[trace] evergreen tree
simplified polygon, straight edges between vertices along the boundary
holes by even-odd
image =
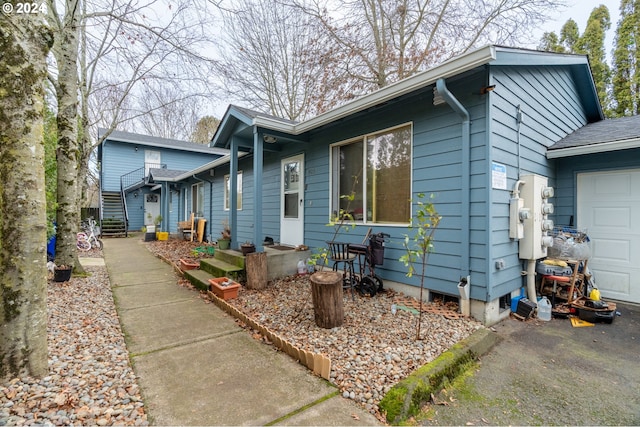
[[[558,36],[555,32],[545,32],[542,37],[540,44],[538,46],[539,50],[555,52],[563,53],[566,51],[564,47],[560,42]]]
[[[584,32],[577,42],[577,46],[576,53],[588,54],[588,56],[598,96],[606,115],[611,104],[608,90],[610,86],[611,76],[611,71],[606,61],[605,42],[605,36],[611,25],[609,12],[606,6],[602,5],[593,10],[588,21]]]
[[[567,49],[564,51],[571,53],[582,53],[577,51],[577,47],[579,46],[580,34],[579,28],[577,24],[573,19],[569,19],[563,26],[560,33],[560,43]]]
[[[638,67],[640,56],[638,49],[638,42],[640,27],[640,0],[621,0],[620,13],[620,19],[616,32],[614,43],[613,70],[613,95],[615,102],[615,114],[619,116],[638,115],[640,99],[639,89],[640,83],[640,74]]]
[[[543,34],[539,47],[548,51],[587,55],[592,72],[598,96],[606,115],[611,115],[611,98],[609,92],[611,85],[611,70],[606,61],[605,42],[606,31],[610,29],[611,23],[608,7],[601,5],[591,12],[585,31],[581,36],[578,24],[572,19],[567,20],[560,32],[560,38],[553,32]]]

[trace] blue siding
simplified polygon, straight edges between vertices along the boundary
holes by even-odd
[[[407,123],[413,123],[413,193],[436,194],[434,202],[438,211],[443,217],[440,227],[436,232],[435,252],[430,255],[425,281],[427,287],[442,293],[457,294],[456,286],[460,277],[461,257],[461,246],[468,238],[462,235],[461,200],[462,159],[461,146],[462,127],[460,118],[447,105],[433,106],[430,88],[402,101],[401,105],[394,104],[342,122],[339,127],[334,127],[317,132],[312,137],[306,160],[307,205],[305,213],[305,242],[313,248],[324,247],[326,241],[332,238],[333,228],[326,226],[329,215],[329,164],[330,144]],[[473,94],[473,90],[482,86],[487,77],[483,72],[456,82],[448,83],[449,89],[469,110],[472,117],[471,136],[471,204],[471,254],[470,267],[477,284],[482,283],[486,275],[484,257],[487,242],[485,220],[486,201],[483,185],[486,173],[486,152],[484,148],[485,114],[484,98]],[[372,227],[374,232],[386,232],[392,236],[386,247],[384,265],[375,270],[386,279],[418,285],[420,280],[418,276],[406,278],[406,267],[397,260],[404,254],[402,243],[407,230],[405,226],[380,226],[368,224],[357,226],[354,230],[342,231],[339,239],[360,244],[368,228]]]
[[[554,163],[546,159],[546,149],[559,140],[587,123],[586,115],[570,71],[567,67],[491,67],[491,78],[496,87],[490,96],[490,133],[491,160],[507,166],[508,190],[493,189],[490,194],[491,212],[490,218],[491,236],[490,252],[486,259],[491,283],[488,289],[487,300],[495,299],[522,286],[520,273],[524,267],[518,256],[518,242],[508,238],[509,224],[509,202],[511,189],[518,178],[518,163],[522,174],[533,173],[549,177],[549,184],[556,187],[556,194],[563,191],[556,180]],[[518,162],[518,136],[515,113],[520,105],[523,116],[520,132],[520,158]],[[496,270],[494,266],[497,259],[505,259],[505,270]]]
[[[263,227],[265,234],[277,238],[280,234],[280,161],[303,150],[305,157],[305,243],[315,249],[325,247],[325,241],[333,238],[333,228],[326,226],[330,213],[329,165],[330,145],[356,137],[408,123],[413,125],[413,170],[412,193],[435,194],[434,204],[443,218],[435,237],[435,252],[430,255],[425,281],[427,287],[434,291],[457,295],[456,285],[461,275],[463,245],[469,245],[469,268],[472,279],[471,298],[489,301],[520,287],[522,266],[518,256],[518,245],[508,237],[508,209],[511,187],[506,190],[491,190],[491,161],[507,165],[509,186],[517,180],[517,130],[515,120],[516,106],[520,104],[525,118],[520,129],[520,173],[534,173],[549,176],[554,184],[554,167],[545,157],[547,147],[587,122],[568,69],[508,68],[497,67],[491,70],[491,83],[496,85],[496,90],[488,95],[479,95],[479,89],[490,79],[486,70],[447,82],[449,89],[471,114],[471,130],[469,218],[462,218],[463,183],[462,146],[462,126],[460,117],[447,105],[432,106],[431,88],[382,107],[343,120],[338,124],[319,129],[309,136],[309,144],[289,144],[279,153],[266,153],[263,180]],[[385,264],[376,270],[385,279],[416,285],[421,281],[419,277],[406,278],[406,267],[397,260],[404,254],[402,242],[407,230],[405,226],[377,226],[357,225],[354,230],[343,229],[338,239],[359,244],[370,226],[374,232],[386,232],[392,236],[386,247]],[[251,161],[241,161],[245,184],[243,212],[239,213],[238,241],[252,237]],[[494,268],[496,259],[505,259],[507,268],[499,271]],[[469,236],[462,234],[469,220]]]
[[[432,86],[320,128],[303,137],[308,139],[307,143],[278,144],[282,151],[265,152],[263,174],[259,182],[263,192],[261,219],[264,235],[278,240],[280,236],[281,160],[294,155],[305,154],[305,243],[313,249],[324,248],[333,235],[334,229],[326,225],[330,214],[330,148],[331,144],[409,123],[413,131],[412,194],[433,193],[436,208],[443,218],[435,237],[435,252],[430,255],[424,286],[436,292],[457,295],[456,285],[461,275],[470,274],[472,282],[471,297],[478,300],[491,301],[522,286],[522,262],[518,257],[518,243],[508,238],[510,193],[519,173],[533,173],[550,177],[550,185],[556,186],[558,215],[573,207],[575,190],[566,183],[570,178],[558,170],[556,180],[556,165],[546,159],[546,149],[568,134],[586,124],[587,120],[571,71],[566,67],[488,66],[447,81],[447,87],[469,112],[471,117],[469,165],[463,164],[462,119],[447,105],[432,106]],[[385,279],[419,286],[420,277],[406,278],[406,267],[398,260],[404,253],[402,242],[408,230],[405,225],[381,226],[367,224],[348,231],[344,228],[337,239],[360,244],[368,229],[390,234],[391,238],[386,247],[384,265],[375,269]],[[248,156],[239,161],[239,168],[243,173],[243,209],[238,214],[237,244],[254,238],[253,209],[253,159]],[[206,196],[205,212],[210,221],[210,235],[218,238],[221,220],[230,216],[223,208],[223,176],[229,173],[229,164],[216,169]],[[491,188],[491,165],[493,161],[506,165],[508,181],[506,190]],[[517,106],[521,107],[524,118],[519,130],[515,119]],[[466,167],[470,174],[469,194],[463,194]],[[466,262],[461,256],[469,245],[469,271],[462,271]],[[488,84],[495,84],[495,91],[482,95],[480,89]],[[498,271],[494,265],[497,259],[505,259],[506,268]],[[469,200],[469,218],[463,215],[465,200]]]
[[[101,185],[103,191],[120,191],[120,180],[121,176],[144,167],[145,159],[145,147],[134,144],[110,140],[103,143],[101,165]],[[175,149],[155,147],[150,148],[161,153],[161,163],[166,165],[168,169],[186,171],[191,170],[216,159],[220,155],[193,152]],[[127,194],[127,204],[130,230],[138,230],[145,224],[144,211],[144,197],[149,191],[151,187],[144,187]],[[173,232],[177,232],[177,222],[184,219],[184,211],[182,199],[174,194],[170,195],[172,201],[168,217],[164,218],[164,229]],[[162,196],[169,196],[168,192]],[[190,183],[187,190],[190,191]]]

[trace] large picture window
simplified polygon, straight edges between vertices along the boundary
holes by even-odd
[[[360,138],[331,146],[332,172],[332,208],[335,215],[340,211],[350,214],[357,222],[370,223],[403,224],[410,222],[411,173],[412,169],[412,130],[410,124],[361,137]]]
[[[229,210],[230,206],[230,175],[225,175],[224,179],[225,183],[224,200],[224,210]],[[237,172],[237,210],[242,210],[242,172]]]

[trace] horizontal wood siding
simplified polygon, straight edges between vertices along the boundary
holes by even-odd
[[[329,160],[331,144],[410,122],[413,124],[413,193],[435,194],[434,204],[443,218],[435,237],[435,251],[430,255],[425,278],[425,286],[438,292],[454,295],[458,294],[456,287],[460,277],[461,249],[469,237],[461,235],[462,226],[461,209],[462,164],[461,141],[462,129],[461,118],[447,105],[432,106],[432,87],[412,97],[340,123],[340,127],[333,127],[314,134],[307,155],[307,182],[305,219],[306,229],[305,242],[317,250],[326,246],[325,241],[333,239],[334,228],[326,226],[329,216]],[[485,255],[487,242],[485,221],[487,201],[484,186],[487,174],[485,140],[485,111],[484,98],[475,94],[487,79],[482,72],[448,84],[449,89],[469,110],[472,117],[471,134],[471,231],[470,266],[474,280],[473,298],[481,298],[486,293],[482,288],[486,282]],[[385,279],[415,285],[421,282],[418,274],[410,278],[406,276],[407,268],[398,260],[405,252],[402,244],[405,234],[410,233],[406,226],[381,226],[372,225],[358,225],[353,229],[344,227],[337,239],[360,244],[370,226],[374,233],[383,232],[392,235],[385,249],[385,263],[375,271]]]
[[[506,165],[508,182],[506,190],[493,189],[490,196],[491,204],[491,238],[490,251],[487,260],[487,269],[491,272],[487,300],[492,300],[521,287],[523,283],[521,272],[525,267],[524,261],[518,258],[518,242],[509,238],[509,202],[513,186],[518,178],[518,163],[521,175],[533,173],[549,177],[549,185],[556,187],[556,194],[563,191],[558,188],[554,163],[546,158],[547,148],[587,123],[586,114],[580,103],[580,98],[570,71],[565,67],[491,67],[491,84],[497,85],[490,96],[490,136],[491,160]],[[522,119],[519,136],[516,121],[517,106],[521,107]],[[496,260],[504,260],[506,268],[501,270],[495,268]],[[518,162],[518,136],[520,141],[520,158]],[[558,197],[551,201],[556,205]]]
[[[145,157],[145,148],[140,146],[136,152],[136,144],[118,142],[109,140],[103,145],[102,170],[102,187],[103,191],[120,191],[120,177],[137,169],[144,167]],[[214,160],[221,156],[212,154],[196,153],[180,150],[161,148],[154,148],[154,151],[161,151],[161,163],[166,164],[168,169],[184,171],[189,171]]]
[[[101,185],[103,191],[120,191],[120,177],[125,174],[144,166],[144,150],[135,151],[135,147],[130,144],[122,143],[114,141],[107,141],[103,147],[103,154],[101,167],[102,169],[102,181]]]

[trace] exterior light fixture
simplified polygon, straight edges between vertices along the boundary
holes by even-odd
[[[275,136],[269,135],[264,135],[263,138],[264,142],[271,144],[275,143],[277,142],[277,138]]]

